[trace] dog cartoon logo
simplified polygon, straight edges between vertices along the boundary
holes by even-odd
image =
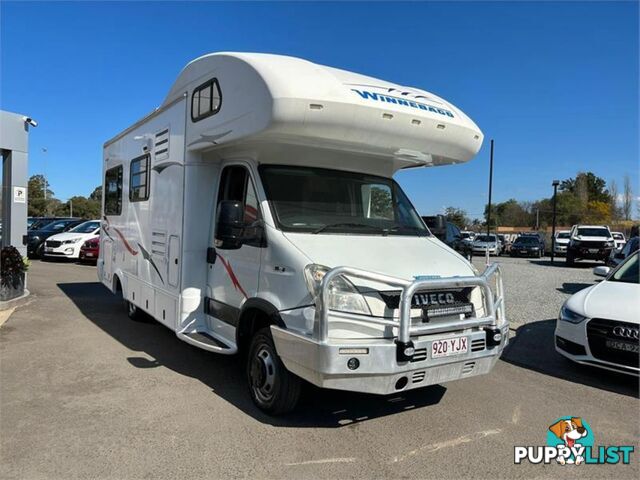
[[[579,465],[585,461],[583,454],[584,449],[582,443],[577,443],[589,435],[586,423],[583,423],[582,419],[578,417],[570,417],[561,419],[549,427],[549,431],[562,442],[556,442],[558,447],[559,453],[556,459],[559,464],[574,464]],[[562,443],[564,444],[566,448],[562,448]]]

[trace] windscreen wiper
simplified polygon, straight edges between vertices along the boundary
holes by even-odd
[[[344,222],[342,223],[338,223],[328,224],[321,227],[317,229],[312,232],[313,234],[317,234],[329,228],[338,227],[358,227],[358,228],[362,227],[371,229],[375,229],[376,231],[383,232],[384,230],[376,226],[359,223]]]
[[[388,229],[384,229],[383,231],[383,235],[388,235],[388,233],[392,232],[396,232],[402,230],[407,230],[420,233],[423,234],[420,236],[429,236],[429,232],[426,230],[422,228],[413,226],[402,226],[398,225]]]

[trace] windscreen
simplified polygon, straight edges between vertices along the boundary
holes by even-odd
[[[526,236],[522,237],[518,237],[515,242],[516,244],[523,245],[536,245],[538,244],[538,240],[534,237],[529,237]]]
[[[577,235],[581,236],[600,237],[610,237],[609,231],[605,228],[577,228]]]
[[[89,221],[81,224],[77,226],[70,230],[70,232],[81,233],[91,233],[100,227],[100,222],[98,221]]]
[[[307,167],[275,166],[275,165],[260,167],[260,175],[274,216],[279,227],[284,231],[291,231],[315,233],[338,233],[382,235],[426,236],[430,233],[413,207],[396,182],[391,179],[357,173]]]
[[[627,261],[623,263],[615,273],[611,276],[610,281],[622,282],[627,283],[640,283],[639,276],[640,276],[639,265],[639,254],[635,252]]]
[[[570,237],[570,232],[562,232],[557,234],[557,238],[562,239],[569,239]]]
[[[476,236],[475,241],[478,242],[495,242],[496,240],[495,236],[493,235],[478,235],[480,236]]]

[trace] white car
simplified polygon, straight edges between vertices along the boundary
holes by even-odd
[[[636,375],[640,373],[639,335],[640,321],[639,251],[630,256],[614,270],[603,266],[594,268],[594,274],[606,277],[603,281],[578,292],[569,298],[562,307],[557,321],[555,333],[555,347],[560,354],[576,362],[619,372]]]
[[[486,254],[488,249],[489,255],[501,255],[501,245],[496,235],[495,234],[485,235],[477,235],[474,239],[472,246],[473,252],[475,254]]]
[[[571,232],[568,230],[560,230],[556,234],[554,245],[554,253],[561,255],[565,255],[570,241],[571,236]]]
[[[612,232],[612,236],[614,240],[615,244],[615,248],[618,250],[622,249],[626,243],[626,239],[623,233],[619,232]]]
[[[69,231],[51,236],[45,241],[44,252],[44,257],[52,257],[76,259],[79,258],[81,247],[85,241],[98,235],[100,231],[100,220],[90,220],[79,225]]]

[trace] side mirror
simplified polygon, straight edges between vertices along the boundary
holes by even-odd
[[[597,276],[604,277],[608,276],[611,270],[610,267],[602,266],[598,266],[593,269],[593,273]]]
[[[234,201],[222,201],[218,206],[215,236],[215,247],[222,249],[239,249],[242,245],[242,235],[245,226],[243,220],[244,206],[242,202]]]

